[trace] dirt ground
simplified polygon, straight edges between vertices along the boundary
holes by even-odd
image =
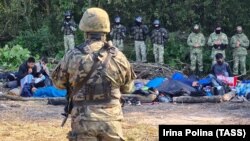
[[[128,106],[124,107],[124,117],[123,126],[125,138],[129,141],[151,141],[158,140],[158,125],[161,124],[250,124],[250,102],[238,103],[226,102],[228,103],[211,104],[213,103],[191,104],[153,104],[155,105],[148,104],[144,104],[141,106]],[[66,141],[66,135],[70,128],[70,118],[64,128],[59,127],[63,118],[60,114],[63,110],[63,106],[55,106],[49,105],[45,102],[34,102],[0,101],[0,141],[56,141],[54,140],[62,141]]]

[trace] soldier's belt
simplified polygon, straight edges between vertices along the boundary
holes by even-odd
[[[77,106],[90,105],[106,104],[120,104],[120,100],[116,99],[104,99],[102,100],[94,100],[90,101],[86,100],[78,101],[73,101],[73,106]]]

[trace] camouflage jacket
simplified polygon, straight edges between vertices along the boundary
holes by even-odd
[[[65,20],[63,23],[61,30],[64,34],[65,35],[73,35],[77,28],[75,27],[77,27],[76,23],[72,20],[68,22]]]
[[[152,43],[156,44],[160,44],[161,45],[165,43],[167,41],[168,37],[168,33],[166,29],[164,28],[160,28],[158,29],[154,29],[151,34],[151,37]]]
[[[214,31],[212,34],[211,33],[208,39],[208,44],[207,42],[208,46],[213,47],[216,49],[221,48],[222,50],[225,49],[225,46],[228,45],[228,38],[226,34],[221,32],[220,34],[216,34]],[[216,46],[215,43],[216,41],[220,41],[222,43],[220,44],[224,46],[223,47],[219,46]]]
[[[101,121],[119,120],[123,118],[120,101],[121,93],[130,93],[133,88],[133,80],[135,79],[135,75],[130,64],[122,52],[117,51],[117,55],[111,58],[103,74],[99,73],[103,66],[101,65],[93,72],[90,78],[85,85],[79,87],[83,87],[79,92],[74,95],[70,95],[72,98],[73,103],[80,103],[80,106],[74,106],[72,113],[72,117],[78,117],[77,115],[81,114],[80,118],[84,120]],[[92,66],[94,63],[94,56],[99,53],[98,58],[99,62],[104,62],[108,54],[107,50],[103,50],[104,43],[101,41],[94,41],[94,42],[87,44],[71,50],[67,52],[52,74],[53,83],[57,88],[64,89],[69,89],[73,91],[78,85],[88,74],[91,70]],[[90,94],[96,94],[93,92],[99,92],[98,94],[102,96],[106,96],[106,94],[110,94],[111,101],[106,103],[95,103],[91,104]],[[103,87],[99,87],[98,82],[99,81],[94,79],[100,75],[105,75],[104,79],[110,82],[109,85],[105,85],[104,91],[102,91]],[[83,52],[77,48],[79,48],[85,51]],[[96,100],[98,101],[99,96],[95,101]]]
[[[137,25],[133,27],[132,26],[131,33],[132,35],[134,40],[139,41],[145,41],[146,39],[146,37],[148,33],[148,27],[145,25],[137,26]]]
[[[187,42],[188,46],[193,47],[196,45],[199,45],[197,46],[201,47],[205,46],[205,38],[203,34],[201,33],[196,33],[192,32],[188,37]]]
[[[237,34],[232,37],[230,41],[230,45],[233,49],[234,47],[234,52],[242,55],[246,55],[247,53],[246,47],[247,49],[249,46],[249,40],[245,34],[243,33],[239,34]],[[240,45],[241,46],[237,47],[237,41],[241,42],[240,43]]]
[[[124,39],[126,37],[125,33],[126,35],[126,27],[120,24],[121,25],[115,25],[112,29],[110,33],[110,35],[111,35],[113,39],[118,40]]]

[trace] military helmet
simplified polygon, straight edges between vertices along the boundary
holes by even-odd
[[[155,20],[154,20],[153,24],[156,25],[160,25],[160,21],[157,19]]]
[[[121,22],[121,18],[118,16],[116,17],[115,18],[115,23],[120,23]]]
[[[107,33],[110,32],[110,24],[109,17],[106,11],[100,8],[88,8],[84,13],[82,17],[79,25],[79,29],[85,32],[103,32]]]
[[[198,24],[195,24],[193,28],[196,30],[198,30],[200,28]]]
[[[71,10],[70,12],[69,10],[65,12],[64,15],[65,16],[71,16],[72,12],[71,14]]]
[[[141,16],[137,16],[135,19],[135,21],[141,23],[142,21],[142,17]]]

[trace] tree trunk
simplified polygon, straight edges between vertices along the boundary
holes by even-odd
[[[174,97],[173,100],[174,102],[179,103],[217,103],[229,101],[235,96],[235,92],[232,91],[228,93],[223,95],[224,96],[203,96],[199,97],[187,96]]]
[[[92,5],[92,0],[88,0],[88,4],[90,8]]]

